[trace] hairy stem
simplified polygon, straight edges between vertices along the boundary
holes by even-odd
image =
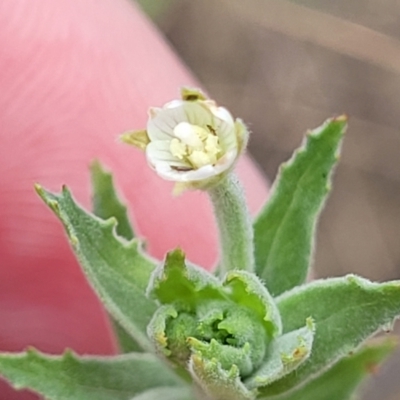
[[[254,272],[254,264],[253,231],[250,217],[243,189],[235,174],[230,174],[218,184],[209,190],[209,194],[213,205],[219,231],[221,252],[221,259],[219,267],[219,272],[223,274],[230,270],[239,269]]]

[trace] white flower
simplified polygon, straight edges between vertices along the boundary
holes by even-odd
[[[169,102],[161,108],[151,108],[149,112],[149,118],[146,131],[133,132],[124,135],[123,140],[145,150],[148,163],[162,178],[183,184],[187,188],[203,188],[213,183],[217,177],[225,175],[234,165],[247,140],[247,131],[243,123],[239,120],[234,121],[229,111],[222,107],[218,107],[213,100],[208,100],[199,90],[183,88],[182,93],[182,99]]]

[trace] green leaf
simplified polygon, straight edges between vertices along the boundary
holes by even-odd
[[[114,186],[112,174],[104,170],[99,162],[96,161],[92,163],[90,168],[93,194],[92,195],[92,203],[93,213],[100,218],[105,220],[113,217],[117,220],[116,233],[120,236],[128,240],[134,239],[134,232],[129,220],[126,206],[122,204],[117,195]]]
[[[261,319],[263,319],[266,330],[270,333],[271,337],[282,334],[282,323],[279,311],[274,300],[256,275],[245,271],[229,271],[225,278],[224,287],[228,289],[231,297],[237,304],[245,305],[247,307],[256,315]]]
[[[280,400],[350,400],[357,387],[364,378],[375,371],[379,363],[392,353],[396,346],[396,341],[392,338],[386,339],[376,340],[366,345],[356,353],[343,359],[321,375],[315,379],[310,381],[300,388],[289,393],[273,399]]]
[[[165,263],[159,266],[154,272],[148,289],[149,294],[157,298],[162,305],[155,313],[148,326],[148,334],[158,351],[176,364],[186,367],[192,354],[197,355],[206,369],[217,373],[219,369],[229,372],[233,364],[243,378],[247,377],[262,364],[269,351],[269,343],[283,331],[280,316],[273,299],[255,274],[245,271],[229,271],[224,280],[220,280],[206,271],[192,265],[186,265],[184,255],[180,249],[167,254]],[[218,367],[212,368],[214,360],[218,360]]]
[[[167,254],[165,262],[157,267],[148,286],[148,292],[150,296],[154,297],[162,304],[172,303],[178,300],[184,303],[192,311],[194,311],[199,301],[206,299],[221,299],[225,297],[220,293],[221,284],[216,277],[201,268],[186,264],[185,259],[185,255],[182,250],[177,249]]]
[[[280,316],[274,300],[255,274],[244,271],[229,271],[222,282],[206,271],[190,264],[186,265],[183,251],[179,249],[168,253],[164,265],[160,265],[155,272],[149,285],[149,293],[154,296],[163,304],[180,301],[193,312],[201,302],[214,300],[230,300],[232,304],[243,306],[251,310],[257,316],[264,326],[266,331],[272,336],[280,334],[282,329]]]
[[[29,388],[43,395],[48,399],[57,400],[129,400],[135,395],[152,388],[168,386],[177,387],[185,384],[153,355],[141,353],[110,357],[80,357],[69,351],[60,356],[53,356],[45,355],[31,348],[28,352],[18,353],[6,353],[0,354],[0,373],[18,389]]]
[[[93,213],[100,218],[105,220],[113,217],[117,220],[116,230],[116,234],[128,240],[133,239],[134,233],[129,220],[126,206],[122,204],[115,191],[112,174],[104,170],[99,162],[95,161],[90,168],[93,194],[92,195],[92,203]],[[114,331],[118,339],[118,343],[120,348],[123,352],[140,351],[140,347],[118,322],[110,315],[113,325]]]
[[[302,365],[294,372],[264,389],[266,394],[272,395],[285,392],[324,370],[337,361],[355,350],[365,340],[381,328],[389,329],[389,325],[400,315],[400,282],[397,281],[379,284],[352,275],[346,277],[315,281],[286,293],[276,300],[280,311],[285,332],[289,332],[302,326],[304,319],[311,316],[315,320],[316,330],[311,355],[306,363]]]
[[[192,376],[209,398],[216,400],[253,400],[256,396],[256,391],[247,389],[245,385],[241,382],[238,368],[234,364],[229,371],[222,369],[217,359],[206,359],[201,356],[201,354],[193,354],[189,363],[189,370]]]
[[[141,352],[143,350],[140,346],[132,337],[121,325],[119,322],[110,315],[109,317],[111,320],[114,333],[116,335],[118,342],[119,353]]]
[[[139,241],[133,240],[129,242],[115,235],[116,222],[115,218],[104,221],[85,211],[74,202],[68,189],[64,188],[60,195],[51,194],[37,185],[36,190],[45,202],[59,218],[63,224],[73,249],[88,279],[108,311],[133,338],[142,349],[152,351],[152,346],[146,334],[146,328],[156,308],[156,303],[152,300],[147,298],[145,291],[151,274],[154,268],[153,262],[143,254]]]
[[[299,329],[285,334],[279,337],[272,343],[267,357],[264,363],[253,375],[253,376],[245,381],[246,387],[251,389],[268,385],[295,370],[298,366],[306,361],[310,355],[312,348],[314,333],[314,322],[310,319],[305,327]]]
[[[187,388],[181,388],[161,387],[159,388],[151,389],[136,396],[130,400],[161,400],[159,399],[166,400],[196,400],[191,390]]]
[[[287,290],[304,283],[307,275],[313,248],[313,241],[317,219],[329,191],[332,172],[333,168],[337,161],[341,142],[346,126],[346,117],[342,116],[327,121],[320,127],[307,133],[307,138],[304,145],[295,152],[291,160],[281,165],[278,176],[275,181],[270,198],[263,209],[254,222],[254,237],[256,272],[265,282],[272,295],[276,296]]]

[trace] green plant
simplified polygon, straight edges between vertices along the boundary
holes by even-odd
[[[307,282],[313,250],[316,222],[330,189],[332,172],[337,160],[347,121],[345,116],[330,119],[317,129],[308,132],[304,143],[280,169],[269,200],[254,221],[250,219],[240,184],[232,173],[235,163],[247,144],[248,132],[242,121],[233,119],[228,111],[207,98],[198,90],[184,88],[181,99],[151,111],[147,130],[124,133],[123,140],[144,150],[150,165],[161,177],[177,182],[176,192],[195,189],[207,191],[213,204],[220,234],[221,260],[213,275],[185,259],[184,249],[173,249],[161,264],[145,253],[128,220],[125,206],[120,203],[113,187],[112,177],[96,162],[91,167],[93,190],[93,213],[88,213],[76,204],[67,187],[59,194],[53,194],[37,185],[36,191],[62,222],[73,249],[89,281],[113,319],[123,354],[110,357],[79,356],[68,350],[62,356],[49,356],[32,349],[19,354],[6,353],[0,354],[0,372],[17,388],[30,388],[53,400],[149,400],[162,398],[168,400],[248,400],[257,399],[302,400],[345,400],[351,397],[358,384],[373,366],[382,361],[395,346],[392,338],[364,342],[381,328],[387,329],[400,312],[400,282],[374,283],[354,275]]]

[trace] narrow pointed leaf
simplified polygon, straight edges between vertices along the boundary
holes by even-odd
[[[265,282],[272,295],[276,296],[287,290],[305,282],[313,249],[313,240],[317,218],[329,192],[332,170],[338,159],[338,154],[344,131],[346,127],[346,117],[342,116],[328,121],[320,127],[308,133],[304,145],[295,152],[291,160],[281,165],[278,176],[273,186],[271,195],[267,203],[254,222],[254,236],[256,272]]]
[[[93,162],[90,169],[92,185],[92,203],[93,213],[100,218],[104,220],[114,217],[117,221],[116,230],[116,234],[128,240],[133,239],[134,233],[127,214],[127,208],[119,199],[116,193],[111,173],[105,171],[99,162]],[[121,351],[126,352],[137,351],[141,350],[140,346],[112,316],[110,316],[113,324],[114,331],[118,339],[118,343]]]
[[[146,328],[156,308],[155,302],[145,296],[145,292],[150,276],[154,268],[153,262],[143,254],[139,241],[133,240],[129,242],[115,235],[116,222],[115,218],[104,221],[85,211],[76,204],[67,188],[64,188],[60,195],[52,194],[37,186],[37,192],[59,218],[63,224],[73,249],[88,279],[108,311],[133,338],[142,349],[151,351],[152,347],[146,335]]]
[[[133,396],[151,388],[160,387],[177,387],[185,385],[153,355],[141,353],[110,357],[80,357],[69,351],[61,356],[51,356],[45,355],[35,350],[30,350],[23,353],[6,353],[0,354],[0,373],[18,389],[29,388],[43,395],[46,399],[57,400],[130,400]]]
[[[396,341],[392,338],[388,339],[377,340],[366,345],[356,353],[343,359],[321,375],[298,389],[273,399],[276,400],[348,400],[353,399],[353,394],[361,382],[369,375],[375,372],[379,364],[393,352],[396,346]]]
[[[114,186],[112,174],[104,170],[99,162],[93,162],[90,168],[93,194],[92,195],[92,201],[93,213],[100,218],[105,220],[113,217],[117,220],[116,233],[120,236],[128,240],[134,239],[134,232],[128,217],[126,206],[119,199]]]
[[[285,332],[297,329],[303,324],[304,319],[311,316],[315,322],[316,328],[311,355],[306,363],[302,365],[294,372],[265,388],[265,393],[271,395],[281,393],[294,387],[324,370],[359,347],[366,339],[381,328],[387,328],[400,314],[400,282],[397,281],[379,284],[352,275],[346,277],[315,281],[286,293],[276,300],[280,311]]]

